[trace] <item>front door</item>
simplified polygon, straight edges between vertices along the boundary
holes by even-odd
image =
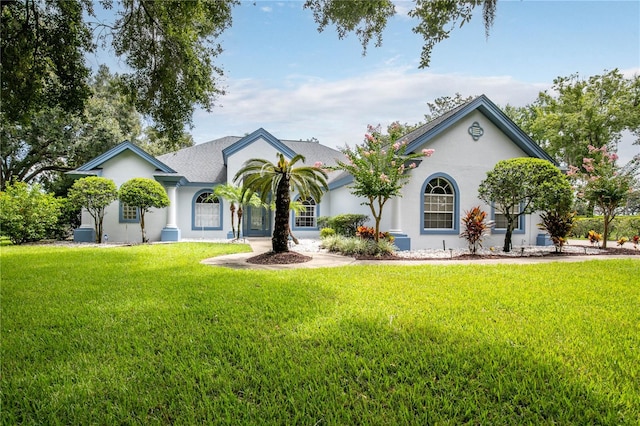
[[[244,225],[244,235],[248,237],[266,237],[271,236],[271,225],[270,210],[262,207],[249,206],[248,213],[245,217],[246,219]]]

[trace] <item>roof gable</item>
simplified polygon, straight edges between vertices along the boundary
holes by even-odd
[[[123,152],[128,150],[138,156],[152,165],[158,170],[164,173],[176,173],[175,171],[165,164],[149,154],[129,141],[124,141],[113,148],[98,156],[76,169],[75,172],[86,172],[98,168],[104,163],[116,157]]]
[[[444,114],[406,135],[403,139],[407,141],[407,151],[410,152],[414,151],[435,137],[453,126],[472,112],[477,110],[486,117],[497,127],[512,141],[529,156],[544,159],[556,164],[555,160],[550,156],[510,119],[506,114],[484,95],[482,95]]]
[[[279,152],[283,154],[287,157],[292,158],[296,155],[296,152],[291,149],[278,139],[262,128],[259,129],[237,141],[233,144],[222,150],[224,162],[225,166],[227,163],[228,157],[238,152],[247,147],[256,141],[262,139],[275,148]]]

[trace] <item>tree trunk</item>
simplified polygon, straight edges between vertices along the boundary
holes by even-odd
[[[374,216],[374,226],[375,230],[374,241],[378,242],[379,238],[379,230],[380,222],[381,218],[382,208],[380,208],[380,212],[378,213],[375,208],[374,203],[375,199],[370,197],[369,200],[369,204],[370,210],[372,213],[373,218]]]
[[[242,206],[239,206],[237,210],[237,234],[236,238],[239,239],[240,239],[241,230],[242,226],[242,222],[243,210]]]
[[[96,221],[96,243],[98,243],[98,244],[102,242],[103,222],[103,217],[99,217]]]
[[[288,248],[288,242],[289,228],[288,230],[289,218],[290,197],[289,188],[289,178],[283,177],[280,181],[277,189],[276,200],[275,220],[272,241],[272,248],[274,253],[281,253],[289,251]]]
[[[232,235],[235,239],[235,233],[236,235],[235,228],[235,221],[234,223],[235,217],[235,213],[236,209],[234,203],[232,202],[230,206],[231,217],[232,231]]]
[[[290,228],[291,227],[288,227],[288,231],[289,235],[290,236],[292,240],[296,245],[299,244],[299,241],[292,232]]]
[[[504,244],[503,249],[504,252],[509,252],[511,251],[512,243],[511,238],[512,240],[513,225],[512,221],[510,218],[507,222],[507,228],[506,228]]]
[[[604,221],[603,238],[602,248],[605,249],[607,248],[607,243],[609,232],[609,226],[612,219],[610,215],[605,211],[604,217]]]
[[[147,243],[148,241],[146,236],[144,220],[144,212],[141,208],[140,210],[140,222],[142,238],[142,243]]]

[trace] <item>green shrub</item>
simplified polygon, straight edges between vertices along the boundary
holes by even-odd
[[[321,216],[317,218],[317,225],[320,229],[327,228],[331,228],[329,224],[330,217],[328,216]]]
[[[327,226],[335,230],[337,234],[349,237],[356,237],[357,229],[369,220],[368,215],[358,214],[342,214],[327,219]]]
[[[640,235],[640,216],[622,216],[614,219],[615,225],[611,233],[612,236],[617,240],[623,237],[626,237],[630,239],[635,235]]]
[[[612,239],[617,240],[623,237],[631,238],[635,235],[640,234],[640,216],[619,216],[614,219],[610,225],[610,230],[609,234]],[[590,230],[600,233],[603,233],[604,229],[604,220],[602,216],[595,216],[576,219],[574,227],[570,235],[575,238],[587,238]]]
[[[52,195],[44,193],[39,185],[34,185],[30,187],[25,183],[21,182],[7,185],[5,192],[0,192],[0,219],[2,235],[8,237],[14,245],[26,242],[38,241],[51,236],[56,227],[60,213],[61,202]]]
[[[51,230],[49,237],[58,240],[64,240],[73,235],[73,229],[78,228],[81,224],[81,209],[77,207],[66,198],[59,198],[60,206],[60,214],[56,225]]]
[[[322,239],[322,246],[330,252],[339,253],[346,256],[382,256],[392,254],[396,249],[392,241],[386,239],[382,239],[376,243],[374,239],[365,239],[354,237],[347,237],[339,235],[333,235]]]
[[[323,227],[320,231],[320,238],[323,239],[330,236],[336,235],[336,231],[334,229],[327,227]]]
[[[579,239],[587,238],[590,230],[593,230],[599,233],[603,232],[603,217],[586,217],[584,218],[577,218],[575,221],[574,226],[570,235],[575,238],[581,238]]]

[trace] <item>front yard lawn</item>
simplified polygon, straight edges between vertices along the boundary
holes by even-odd
[[[264,271],[235,270],[202,265],[200,259],[249,249],[242,245],[184,243],[111,248],[80,248],[49,246],[1,247],[1,424],[397,424],[639,424],[640,416],[640,261],[628,259],[528,265],[355,266],[312,270]]]

